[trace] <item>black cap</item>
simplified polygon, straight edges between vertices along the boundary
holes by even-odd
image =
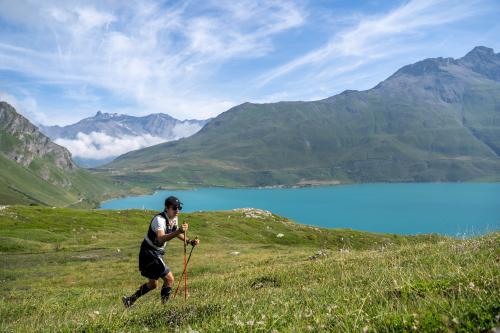
[[[165,201],[165,205],[167,208],[173,206],[182,207],[182,203],[177,197],[173,196],[169,196]]]

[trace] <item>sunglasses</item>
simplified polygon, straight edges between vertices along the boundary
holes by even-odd
[[[172,206],[170,207],[174,210],[180,210],[178,211],[182,210],[182,206]]]

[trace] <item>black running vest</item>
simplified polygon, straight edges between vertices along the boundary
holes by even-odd
[[[164,245],[158,241],[156,232],[152,229],[152,223],[154,219],[158,216],[159,216],[163,217],[166,221],[166,227],[165,234],[168,234],[177,230],[177,226],[176,225],[170,226],[169,224],[169,220],[166,213],[165,212],[161,212],[153,217],[150,223],[150,224],[147,236],[148,238],[154,245],[158,247],[162,247]]]

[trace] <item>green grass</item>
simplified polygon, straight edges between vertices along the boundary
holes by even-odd
[[[44,180],[31,170],[23,167],[15,162],[8,159],[0,152],[0,167],[2,171],[0,174],[0,204],[13,204],[18,203],[48,205],[65,205],[78,200],[77,196],[56,185],[50,183]]]
[[[49,161],[45,159],[35,159],[28,169],[0,154],[0,167],[2,171],[0,175],[0,204],[31,204],[47,206],[75,207],[88,208],[98,207],[101,201],[127,193],[133,194],[146,192],[139,191],[126,184],[119,184],[108,177],[91,173],[86,170],[80,169],[64,171],[56,167]],[[48,180],[40,178],[40,170],[46,170],[50,176]]]
[[[386,332],[418,331],[429,332],[485,332],[500,325],[498,317],[500,310],[499,233],[463,240],[430,235],[408,236],[369,233],[340,229],[320,229],[297,224],[276,215],[249,218],[242,212],[202,212],[181,215],[181,220],[190,221],[190,237],[198,235],[202,242],[194,251],[188,272],[190,297],[186,302],[179,296],[163,306],[160,302],[158,290],[152,291],[127,310],[122,307],[120,296],[133,293],[144,280],[137,270],[138,249],[153,212],[137,210],[111,211],[96,211],[56,208],[13,206],[0,210],[0,331],[4,332],[35,331],[128,332],[149,331],[250,332],[305,332],[309,331]],[[182,271],[182,243],[174,239],[168,246],[165,259],[177,279]],[[311,260],[318,251],[325,253]]]

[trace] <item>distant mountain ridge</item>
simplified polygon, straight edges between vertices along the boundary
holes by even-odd
[[[61,138],[74,139],[79,132],[87,134],[94,132],[100,132],[112,136],[140,136],[146,134],[172,140],[180,138],[175,129],[179,126],[192,126],[193,130],[197,128],[198,130],[205,125],[208,120],[178,120],[166,114],[160,113],[139,117],[114,113],[105,113],[98,111],[95,116],[83,119],[74,124],[65,126],[40,126],[41,131],[53,139]]]
[[[42,132],[58,143],[65,146],[71,150],[76,161],[82,166],[94,166],[111,160],[119,154],[135,149],[167,141],[175,140],[192,135],[201,129],[208,120],[178,120],[166,114],[159,113],[138,117],[114,113],[105,113],[98,111],[95,116],[86,118],[74,124],[65,126],[39,126]],[[120,140],[124,138],[128,140],[121,144],[123,148],[118,154],[110,152],[105,156],[100,151],[106,149],[106,145],[120,145]],[[131,146],[126,143],[132,141],[135,136],[141,141],[140,146]],[[89,145],[88,151],[80,151],[75,148],[81,148],[82,144]],[[103,134],[107,137],[100,142],[95,133]]]
[[[262,104],[244,103],[219,115],[193,136],[124,154],[102,169],[120,179],[140,179],[151,184],[176,182],[184,184],[246,186],[292,185],[318,181],[362,182],[394,182],[500,180],[500,55],[489,48],[480,46],[475,48],[461,58],[437,58],[427,59],[403,67],[373,88],[365,91],[350,90],[323,100],[308,102],[285,102]]]

